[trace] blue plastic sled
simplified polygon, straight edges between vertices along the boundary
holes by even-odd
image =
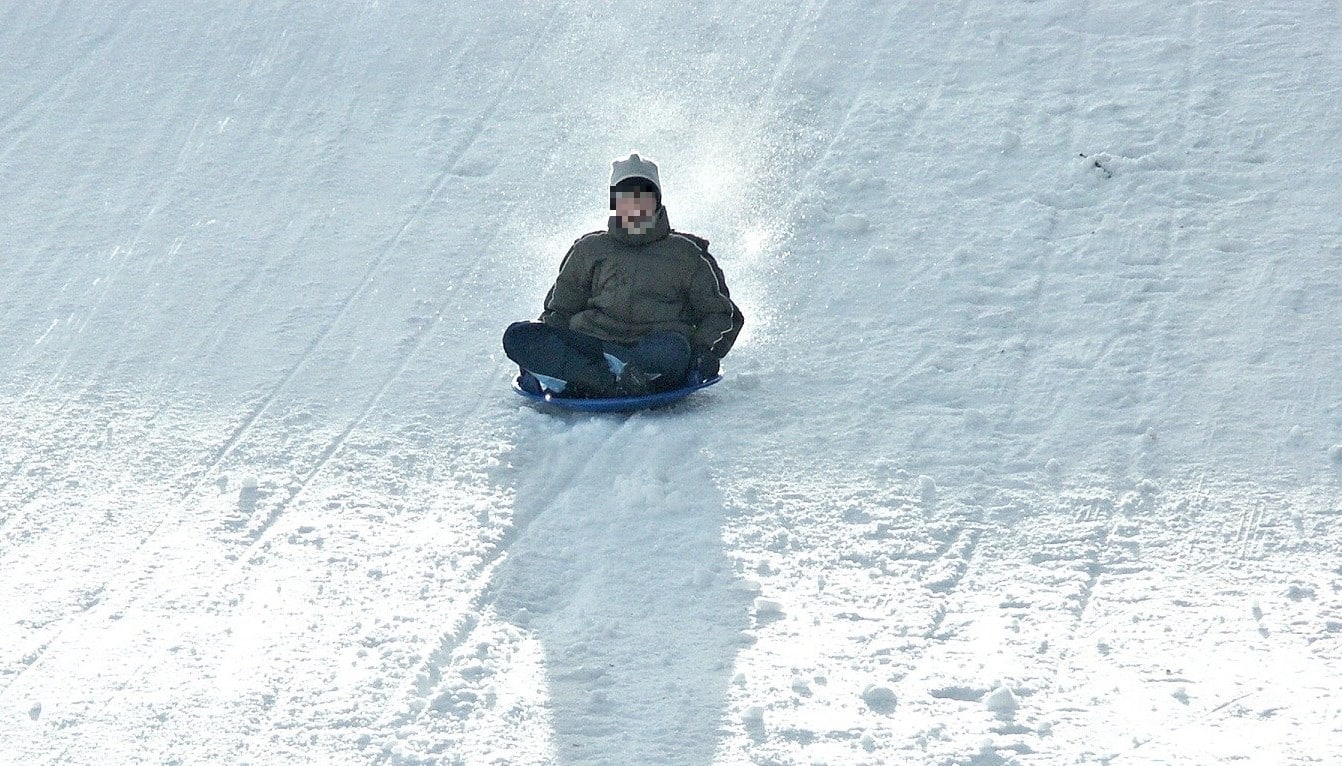
[[[551,405],[570,410],[592,412],[630,412],[669,405],[683,399],[698,390],[715,384],[723,378],[720,374],[709,379],[672,390],[631,397],[593,398],[573,398],[557,396],[550,393],[536,394],[520,388],[519,381],[515,379],[512,386],[515,392],[534,403]]]

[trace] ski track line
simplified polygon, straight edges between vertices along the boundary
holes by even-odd
[[[102,602],[102,597],[106,590],[107,584],[105,583],[92,591],[92,596],[81,600],[78,608],[73,612],[61,618],[62,625],[38,647],[23,657],[21,661],[23,665],[0,691],[0,699],[4,699],[10,690],[37,665],[47,652],[66,632],[73,624],[81,619]]]
[[[1240,565],[1245,559],[1241,554],[1244,550],[1243,535],[1253,507],[1247,507],[1236,520],[1233,535],[1229,534],[1230,522],[1224,520],[1228,509],[1224,506],[1225,500],[1218,501],[1213,494],[1213,490],[1202,490],[1202,483],[1206,477],[1200,477],[1198,490],[1189,506],[1197,530],[1206,534],[1208,539],[1205,544],[1214,548],[1214,554],[1196,548],[1197,542],[1191,539],[1188,544],[1187,557],[1189,567],[1204,575]]]
[[[490,122],[507,95],[514,87],[522,67],[534,57],[537,45],[519,60],[505,85],[494,100],[474,122],[470,133],[449,155],[442,169],[433,179],[427,192],[416,205],[388,243],[365,271],[356,287],[345,297],[335,315],[322,329],[276,386],[253,410],[224,443],[202,473],[206,475],[218,467],[294,379],[333,330],[344,318],[355,301],[365,293],[373,283],[373,276],[396,248],[414,223],[419,220],[428,206],[436,199],[452,176],[455,167],[483,133],[485,126]],[[557,7],[552,13],[547,27],[552,26],[559,12]]]
[[[488,108],[485,116],[477,121],[478,127],[449,157],[443,170],[435,177],[426,193],[388,242],[365,270],[356,286],[343,299],[334,317],[325,324],[275,386],[254,407],[197,472],[197,482],[203,481],[222,464],[251,431],[263,415],[298,376],[324,342],[347,315],[352,305],[367,292],[374,282],[374,275],[397,248],[405,235],[445,186],[453,167],[475,142],[483,130],[482,125],[487,122],[503,100],[503,93]],[[198,483],[182,496],[183,501],[189,498],[198,488]],[[167,521],[166,517],[150,533],[151,537]],[[377,395],[384,393],[388,384],[385,380]],[[516,71],[508,84],[509,89],[516,78]],[[404,360],[392,377],[404,367]],[[351,429],[347,429],[342,438],[347,438]],[[367,408],[360,417],[366,417]],[[325,455],[323,462],[331,456]]]
[[[282,503],[283,508],[296,499],[350,434],[362,423],[413,356],[413,350],[405,358],[395,373],[389,376],[361,413],[323,453],[323,457],[305,478],[300,488]],[[234,575],[249,563],[254,551],[269,541],[262,536],[280,515],[282,511],[275,511],[251,537],[250,543],[244,552],[236,555],[232,563],[216,582],[221,587],[232,584]],[[95,592],[99,598],[85,605],[33,654],[33,659],[0,692],[0,698],[25,673],[34,667],[49,648],[81,617],[101,602],[101,596],[106,588],[106,583]],[[121,683],[95,712],[83,720],[97,720],[121,694],[127,684]],[[132,678],[140,676],[145,667],[153,661],[153,656],[148,656],[128,677]],[[416,351],[422,344],[423,340],[433,333],[428,330],[435,325],[426,325],[420,332],[420,343],[415,346]],[[51,763],[62,763],[70,748],[75,745],[72,741]],[[486,397],[472,397],[472,410],[478,410]],[[135,599],[130,599],[126,605],[135,603]],[[195,491],[194,486],[187,496]],[[134,558],[134,550],[129,558]],[[211,593],[218,592],[216,587]]]
[[[400,359],[359,412],[333,440],[322,450],[317,459],[289,496],[264,515],[260,524],[248,524],[249,545],[244,556],[240,556],[238,560],[245,560],[262,541],[266,533],[293,502],[301,496],[314,479],[341,449],[353,433],[366,422],[386,393],[399,378],[423,347],[425,343],[441,326],[442,322],[425,322],[415,330]],[[486,259],[477,259],[472,271],[461,284],[466,285],[479,283],[483,277]],[[441,318],[455,294],[448,294],[434,307],[433,316]],[[500,227],[494,226],[483,247],[487,251],[497,239]]]
[[[235,431],[207,465],[197,473],[198,479],[181,498],[183,502],[200,489],[198,484],[220,465],[300,371],[310,357],[347,313],[349,308],[373,283],[373,275],[399,244],[405,234],[446,185],[459,161],[474,144],[515,85],[523,67],[536,54],[536,46],[517,64],[505,86],[476,123],[471,133],[453,153],[433,182],[427,195],[419,202],[382,252],[365,272],[361,281],[343,302],[340,309],[272,392]],[[267,541],[265,534],[294,500],[305,490],[356,429],[365,421],[390,387],[399,377],[437,326],[437,322],[426,324],[416,332],[413,343],[356,417],[322,452],[297,489],[268,514],[256,528],[249,527],[247,547],[234,561],[230,571],[235,573],[247,564],[253,552]],[[49,647],[90,609],[91,605],[78,613],[43,646],[38,655],[20,674],[33,667]],[[159,531],[171,516],[167,513],[131,553],[128,562]],[[471,276],[477,282],[487,264],[479,259]],[[440,316],[449,299],[444,298],[434,316]],[[551,15],[547,28],[552,27],[558,16],[558,8]],[[109,698],[95,718],[119,695],[119,691]],[[494,226],[489,242],[496,240],[500,227]],[[137,675],[143,668],[143,663],[131,676]],[[231,582],[230,578],[222,578],[219,582]]]
[[[96,317],[102,310],[112,292],[111,288],[129,268],[135,251],[156,215],[169,201],[186,165],[187,158],[210,104],[214,103],[222,85],[223,78],[216,75],[206,97],[199,101],[200,106],[177,154],[172,173],[162,184],[153,199],[148,212],[138,226],[129,245],[123,247],[119,245],[114,246],[111,259],[125,251],[120,264],[111,272],[99,280],[100,292],[93,304],[85,311],[80,330]],[[98,376],[91,375],[84,386],[67,395],[55,412],[64,413],[72,403],[100,383]],[[191,95],[205,89],[193,87],[178,92],[178,103],[192,103]],[[122,29],[106,33],[94,43],[104,49],[109,46],[105,42]],[[157,143],[160,147],[171,141],[171,131],[166,128]],[[61,378],[73,352],[68,352],[54,380]],[[29,403],[42,388],[30,387],[24,397]],[[151,260],[146,269],[151,272],[164,257],[161,253]],[[175,254],[180,248],[185,237],[178,237],[169,255]],[[112,365],[114,361],[104,361],[104,368]],[[198,84],[202,75],[198,75],[194,81]]]
[[[1263,520],[1265,513],[1265,501],[1261,499],[1251,499],[1245,498],[1246,507],[1240,514],[1236,542],[1236,554],[1241,561],[1260,557],[1264,541]]]
[[[178,152],[173,171],[160,188],[129,244],[124,247],[118,245],[114,246],[112,258],[124,252],[121,262],[99,281],[100,292],[97,298],[86,310],[78,331],[102,314],[113,292],[113,288],[131,267],[133,255],[159,210],[170,200],[175,187],[204,116],[206,107],[202,106],[186,135]],[[93,375],[87,380],[82,388],[77,388],[66,396],[62,405],[55,410],[57,414],[62,413],[91,389],[100,385],[99,376]],[[151,272],[161,259],[161,254],[152,259],[145,269]],[[211,103],[218,90],[217,84],[211,91],[204,104]],[[166,132],[159,141],[160,146],[171,138]],[[115,364],[115,360],[109,359],[103,363],[104,369]]]
[[[1116,617],[1102,620],[1087,633],[1082,634],[1081,630],[1096,600],[1096,593],[1101,580],[1107,574],[1120,575],[1133,573],[1118,564],[1110,554],[1115,548],[1111,535],[1112,527],[1111,523],[1103,532],[1090,540],[1084,557],[1067,560],[1059,558],[1056,563],[1068,562],[1081,565],[1075,570],[1084,572],[1086,576],[1077,593],[1077,601],[1070,610],[1073,615],[1070,626],[1057,642],[1061,647],[1047,676],[1043,677],[1038,688],[1032,688],[1032,695],[1039,696],[1041,706],[1058,687],[1058,680],[1064,671],[1064,667],[1075,655],[1075,647],[1078,642],[1090,639],[1100,630],[1111,624]],[[1101,520],[1113,521],[1112,512],[1098,518],[1086,512],[1083,523],[1093,524]],[[1037,740],[1039,732],[1030,732]],[[1188,725],[1192,721],[1185,721],[1180,727]]]
[[[19,681],[34,667],[47,651],[65,632],[70,624],[78,620],[101,603],[102,597],[106,590],[106,582],[81,599],[77,610],[62,618],[63,625],[58,628],[56,632],[35,649],[23,657],[20,661],[23,665],[0,691],[0,699],[4,699],[11,688]]]
[[[1030,200],[1046,209],[1046,228],[1042,236],[1047,246],[1044,250],[1046,254],[1034,272],[1039,282],[1034,288],[1036,300],[1028,301],[1030,313],[1020,315],[1022,320],[1018,325],[1022,334],[1036,342],[1041,320],[1046,317],[1043,297],[1059,273],[1065,276],[1067,271],[1059,268],[1059,262],[1068,260],[1070,254],[1064,252],[1059,234],[1067,209],[1032,196]],[[1085,369],[1093,371],[1119,340],[1129,334],[1129,330],[1119,327],[1105,336],[1086,364]],[[1074,54],[1071,66],[1073,73],[1093,70],[1094,47],[1084,40],[1082,44],[1073,46]],[[1067,407],[1057,386],[1050,386],[1048,390],[1050,407],[1044,428],[1051,428]],[[1007,404],[1008,410],[1014,414],[1028,389],[1024,386],[1012,386]],[[1076,117],[1066,121],[1064,146],[1076,146]],[[1083,114],[1086,100],[1095,89],[1087,87],[1077,96],[1072,114]],[[959,23],[964,24],[969,12],[969,0],[965,0]],[[1091,508],[1091,520],[1107,514],[1104,508]],[[1066,52],[1067,46],[1056,43],[1054,50],[1060,54]],[[1019,309],[1019,302],[1006,307]],[[964,39],[962,35],[959,41],[963,52]],[[1030,269],[1028,260],[1022,268]],[[1084,39],[1090,35],[1079,32]],[[938,97],[946,91],[944,87]],[[1084,207],[1094,207],[1093,203]]]
[[[267,541],[257,540],[253,544],[248,546],[247,555],[237,555],[230,566],[221,575],[217,583],[219,587],[225,587],[232,584],[233,580],[227,576],[235,573],[248,564],[251,557],[250,553]],[[96,712],[80,720],[87,721],[94,721],[103,717],[106,711],[121,695],[128,684],[121,682],[112,691]],[[144,660],[126,677],[131,678],[139,677],[146,667],[155,660],[153,656],[146,656]],[[477,411],[485,403],[486,397],[482,396],[469,397],[472,407],[462,415],[468,415]],[[78,742],[72,742],[53,759],[52,764],[65,763],[64,759],[71,747],[75,746]],[[96,602],[81,610],[81,614],[96,606]],[[41,648],[44,653],[47,646],[53,643],[59,634]],[[209,594],[215,594],[219,588],[210,589]],[[26,671],[37,663],[35,661],[26,668],[21,673]],[[105,588],[101,588],[97,592],[100,597]],[[61,627],[62,635],[69,626]],[[132,598],[127,604],[135,602]],[[479,578],[473,577],[472,582]],[[462,421],[465,417],[456,419]],[[489,573],[493,572],[492,567]]]
[[[488,393],[495,389],[491,383],[485,383],[473,395],[462,397],[463,406],[451,420],[455,422],[473,422],[482,409],[492,404],[498,404],[498,400],[491,400]],[[492,577],[497,564],[492,557],[478,565],[466,576],[470,583],[466,588],[468,592],[475,588],[483,589]],[[414,674],[416,691],[421,690],[427,685],[436,685],[442,677],[439,667],[444,662],[431,659],[424,664],[433,682],[420,681],[420,673]],[[468,612],[464,617],[466,623],[450,632],[455,635],[459,634],[455,645],[460,645],[474,630],[478,623],[473,613]],[[497,544],[510,546],[521,531],[514,533],[506,530]],[[585,469],[585,463],[574,470],[574,475]],[[420,698],[429,696],[429,692],[419,692]],[[228,571],[235,572],[241,567],[236,565]],[[449,657],[455,646],[446,653]],[[505,551],[496,554],[501,558]],[[270,718],[274,719],[276,713],[271,713]],[[239,557],[240,562],[248,557]],[[410,714],[406,714],[406,719],[410,720]]]
[[[944,58],[938,78],[939,82],[934,93],[929,97],[921,101],[913,112],[903,133],[908,137],[917,134],[921,131],[923,121],[934,105],[941,102],[964,58],[965,38],[964,28],[969,6],[972,0],[961,0],[952,27],[958,31],[953,42],[954,52]],[[890,38],[892,13],[888,13],[884,22],[885,30],[877,49],[883,49]],[[862,77],[862,82],[868,82],[871,69],[870,64]],[[912,0],[904,8],[918,6],[917,0]],[[846,126],[848,119],[847,114],[844,121]]]
[[[943,640],[938,636],[950,611],[947,603],[961,585],[981,544],[985,521],[980,516],[976,518],[947,519],[957,521],[957,530],[949,538],[937,555],[937,565],[927,565],[920,574],[923,584],[938,595],[931,622],[923,637],[929,640]],[[964,56],[965,22],[971,0],[961,0],[951,29],[955,30],[953,52],[943,59],[937,92],[920,104],[904,131],[905,136],[915,134],[926,115],[945,93]],[[839,136],[846,131],[865,94],[865,87],[854,100],[852,107],[845,115],[840,129],[815,168],[826,167],[838,143]],[[883,29],[876,46],[876,50],[883,50],[892,37],[895,10],[890,8],[883,20]],[[933,353],[932,349],[922,349],[913,359],[901,380],[907,380],[915,374],[916,366]],[[927,577],[948,566],[950,576],[928,581]],[[874,55],[869,61],[860,82],[869,82]],[[928,652],[924,648],[913,661],[917,664]],[[911,1],[898,10],[906,10],[917,5]],[[806,180],[807,185],[813,184],[813,172]],[[960,554],[956,559],[948,558],[952,552]]]
[[[452,153],[444,168],[435,178],[428,191],[365,272],[356,287],[347,295],[333,319],[327,323],[277,385],[234,431],[203,468],[196,472],[196,479],[179,498],[183,503],[199,490],[200,484],[226,459],[278,397],[297,376],[307,362],[348,312],[349,308],[372,286],[374,275],[399,244],[406,233],[443,189],[451,176],[453,167],[475,142],[516,81],[524,59],[515,69],[505,87],[476,122],[475,130]],[[359,425],[363,422],[422,345],[429,332],[437,323],[430,323],[418,330],[412,347],[355,418],[321,453],[317,462],[304,478],[296,491],[264,519],[261,525],[250,533],[250,542],[244,555],[238,555],[237,564],[245,563],[284,509],[302,492]],[[92,606],[80,610],[36,652],[36,656],[0,693],[8,690],[19,677],[35,666],[48,649]],[[126,559],[128,564],[176,513],[175,506],[171,508],[146,535]],[[65,411],[80,396],[96,384],[91,382],[83,389],[67,398],[57,412]],[[200,119],[199,114],[177,159],[180,167]],[[138,230],[141,234],[157,208],[157,204]],[[477,261],[476,278],[485,266]],[[441,315],[446,298],[435,315]],[[166,186],[159,196],[163,196],[169,191]],[[552,23],[558,11],[551,15]],[[495,237],[499,227],[494,227]]]
[[[922,637],[929,641],[943,642],[948,638],[939,634],[951,610],[948,605],[951,598],[959,589],[968,573],[972,561],[978,550],[982,537],[983,529],[962,527],[950,537],[934,562],[925,567],[920,575],[923,586],[937,595],[937,603],[933,610],[931,623]],[[938,568],[949,568],[950,577],[932,578]],[[929,653],[925,647],[914,660],[915,664]],[[960,554],[954,558],[949,558],[952,553]]]
[[[0,122],[0,136],[10,133],[18,133],[13,139],[6,139],[7,146],[0,152],[0,162],[4,161],[26,137],[33,125],[21,126],[27,112],[50,96],[64,90],[71,82],[88,74],[104,64],[106,58],[102,54],[121,38],[131,31],[125,19],[139,9],[134,5],[120,14],[116,22],[82,46],[80,51],[84,54],[81,64],[77,65],[16,105]],[[57,25],[59,19],[66,16],[70,3],[66,0],[45,26]],[[10,16],[17,12],[17,7],[10,10]]]
[[[791,200],[784,205],[784,220],[795,217],[796,210],[809,190],[816,186],[816,178],[821,169],[829,163],[841,138],[845,136],[855,114],[864,103],[865,88],[860,86],[853,95],[834,129],[828,132],[823,149],[816,153],[816,158],[800,175],[799,182],[795,185]],[[891,37],[893,25],[892,20],[896,13],[896,6],[892,5],[887,8],[882,20],[882,30],[872,48],[880,51]],[[862,76],[852,81],[866,83],[877,57],[871,56],[865,60]],[[782,61],[775,69],[775,82],[779,79],[785,65],[793,60],[798,51],[791,51],[786,62]],[[821,5],[821,11],[829,2],[825,0]],[[793,46],[799,50],[800,39]],[[770,92],[769,97],[775,97],[777,92]]]
[[[219,321],[225,312],[234,309],[229,301],[220,301],[216,307],[211,324],[212,329],[205,336],[197,347],[206,357],[219,350],[227,333],[226,323]],[[241,295],[252,290],[256,284],[262,280],[263,265],[236,279],[225,295]],[[340,145],[349,136],[359,98],[352,99],[344,114],[344,122],[330,143]],[[268,59],[272,49],[283,46],[272,33],[265,40],[263,53],[253,55],[248,67],[254,67],[258,56]],[[276,88],[268,101],[269,113],[286,102],[281,93],[284,88]],[[310,345],[300,356],[300,364],[316,349]],[[241,46],[234,45],[232,53],[242,59]],[[253,413],[253,420],[263,412],[263,407]],[[285,385],[296,369],[278,385]],[[227,444],[224,453],[234,445]],[[177,240],[178,247],[184,237]],[[238,22],[239,27],[243,27],[243,22]]]
[[[1074,602],[1067,590],[1062,592],[1069,602],[1065,610],[1070,617],[1066,633],[1059,642],[1063,648],[1054,662],[1050,676],[1037,688],[1031,687],[1031,695],[1044,699],[1056,686],[1064,664],[1072,655],[1071,645],[1092,607],[1098,583],[1107,570],[1104,561],[1108,558],[1106,554],[1110,549],[1108,532],[1098,537],[1068,534],[1071,529],[1060,529],[1057,537],[1044,542],[1063,544],[1085,542],[1084,551],[1079,557],[1062,554],[1033,556],[1030,561],[1037,564],[1051,564],[1058,570],[1068,569],[1084,573],[1085,579],[1076,590]],[[930,644],[918,653],[914,666],[920,665],[929,654],[933,654],[941,643],[954,640],[952,636],[938,636],[934,630],[926,638],[937,641],[938,645]],[[1090,525],[1098,520],[1091,510],[1082,510],[1075,522]],[[1040,735],[1034,731],[1015,732],[1037,741]],[[1040,747],[1030,751],[1037,753],[1046,752]],[[942,613],[940,622],[944,622],[947,615]],[[1002,763],[1013,764],[1015,760],[1008,760]]]
[[[447,185],[460,161],[475,144],[515,86],[522,70],[535,57],[538,46],[534,45],[527,55],[521,58],[494,100],[474,122],[470,133],[453,152],[433,181],[429,192],[418,204],[393,237],[391,242],[365,275],[364,280],[346,301],[330,324],[268,400],[249,419],[253,424],[276,398],[334,325],[340,322],[349,307],[372,283],[372,274]],[[263,540],[266,533],[295,499],[299,497],[358,427],[366,421],[392,384],[397,380],[441,323],[429,322],[416,329],[408,348],[365,405],[340,434],[324,448],[313,466],[292,493],[265,516],[259,525],[248,524],[249,545],[238,561],[246,561]],[[479,283],[486,266],[486,259],[476,259],[472,270],[461,284]],[[488,250],[498,238],[501,226],[492,226],[483,249]],[[432,316],[441,317],[453,296],[446,296],[437,304]],[[559,14],[558,7],[551,14],[546,24],[546,39]],[[204,473],[202,480],[225,458],[227,450]],[[228,447],[229,451],[242,437],[236,432]]]
[[[0,692],[1,697],[24,674],[38,663],[48,649],[73,625],[98,603],[85,606],[70,616],[66,623],[32,655],[32,661],[21,671]],[[116,572],[120,573],[132,561],[145,544],[157,534],[175,513],[175,506],[170,506],[167,513],[143,536],[139,544],[129,552]],[[182,503],[198,491],[200,481],[222,462],[224,454],[218,454],[208,467],[195,474],[198,478],[192,480],[193,473],[182,477],[188,488],[178,496]],[[80,389],[66,396],[54,412],[59,415],[68,411],[91,390],[100,385],[100,379],[95,375]],[[154,205],[138,229],[134,240],[127,250],[127,256],[131,253],[157,210],[169,196],[174,182],[170,179],[159,192],[159,201]],[[180,170],[204,112],[198,114],[178,156],[176,168]],[[37,487],[28,493],[22,502],[27,504],[41,494],[45,487]],[[146,433],[152,430],[152,425],[167,407],[161,405],[147,424]],[[106,300],[108,290],[104,290],[91,312],[90,316],[98,310]],[[107,280],[109,285],[124,269],[128,259]],[[253,420],[260,415],[259,411],[254,413]],[[145,445],[149,441],[141,439],[140,444]],[[98,591],[106,590],[107,582]],[[136,454],[144,454],[143,448]],[[174,173],[172,178],[176,178],[179,173]]]
[[[788,33],[784,42],[784,47],[767,91],[757,100],[756,107],[762,111],[772,112],[771,107],[776,100],[782,81],[782,76],[785,70],[789,69],[796,60],[802,44],[807,38],[803,31],[803,18],[812,23],[823,17],[830,0],[810,0],[809,7],[801,9],[792,16]]]
[[[4,532],[6,549],[14,542],[14,537],[9,534],[9,527],[20,518],[22,510],[32,503],[47,487],[38,487],[29,490],[18,499],[13,511],[8,514],[0,525],[0,532]],[[23,514],[24,519],[28,517]]]
[[[443,671],[453,655],[479,627],[481,613],[492,604],[496,596],[493,580],[495,572],[504,562],[515,544],[539,518],[546,514],[545,507],[523,517],[514,516],[512,525],[507,529],[487,558],[479,563],[470,577],[469,590],[475,591],[464,614],[447,632],[421,665],[422,671],[415,674],[409,710],[398,715],[381,728],[391,731],[416,723],[432,710],[432,706],[424,703],[442,682]],[[579,463],[557,480],[548,483],[553,497],[558,497],[574,486],[577,479],[587,473],[590,467],[616,443],[616,437],[638,419],[629,416]],[[388,762],[392,754],[385,745],[373,758],[370,766],[379,766]]]
[[[1052,556],[1036,553],[1032,560],[1039,564],[1047,562],[1072,565],[1075,570],[1085,573],[1086,578],[1081,584],[1076,606],[1073,610],[1075,619],[1067,637],[1073,636],[1091,605],[1100,578],[1106,572],[1108,553],[1112,548],[1110,541],[1114,520],[1114,504],[1106,500],[1089,500],[1073,514],[1074,529],[1061,528],[1053,539],[1046,540],[1044,544],[1081,544],[1085,553],[1079,557],[1063,555]]]
[[[316,462],[292,493],[264,516],[259,525],[249,525],[246,537],[246,549],[236,554],[230,568],[216,581],[221,585],[232,583],[237,573],[248,564],[256,551],[268,542],[266,533],[337,453],[354,431],[367,420],[387,391],[397,379],[437,327],[439,323],[429,323],[417,330],[414,342],[398,364],[386,378],[357,415],[335,439],[324,448]],[[96,601],[86,605],[70,617],[62,627],[35,652],[32,660],[0,693],[0,697],[22,675],[35,666],[50,646],[54,645],[60,637],[84,615],[101,601]],[[142,547],[166,522],[166,516],[126,559],[127,566]],[[183,502],[198,491],[201,477],[182,497]],[[473,275],[478,282],[484,264],[478,266]],[[485,397],[476,397],[475,408],[480,407]],[[447,302],[445,298],[435,315],[440,315]],[[98,591],[100,595],[107,588],[105,583]],[[138,599],[132,598],[126,604],[133,604]],[[143,664],[132,675],[138,675]],[[108,704],[118,695],[113,695]]]
[[[1082,572],[1087,576],[1075,591],[1075,600],[1067,606],[1071,624],[1066,636],[1059,642],[1065,647],[1054,665],[1052,679],[1031,692],[1044,695],[1055,686],[1063,664],[1071,654],[1067,645],[1073,640],[1091,608],[1099,581],[1109,569],[1106,563],[1111,546],[1108,531],[1097,535],[1092,531],[1096,524],[1109,518],[1109,512],[1105,503],[1087,503],[1072,512],[1072,524],[1063,526],[1041,544],[1045,551],[1031,557],[1031,562]],[[940,597],[931,626],[921,635],[927,642],[915,651],[908,651],[906,655],[915,669],[930,661],[941,662],[938,658],[943,647],[955,645],[956,636],[941,634],[947,619],[956,611],[950,608],[950,601],[962,584],[980,547],[982,535],[992,532],[994,528],[976,527],[967,523],[951,540],[945,551],[940,554],[940,563],[952,561],[950,578],[943,583],[935,581],[930,584]],[[1047,552],[1049,546],[1079,545],[1085,550],[1075,552],[1066,550]],[[936,564],[926,567],[925,572],[936,574]],[[921,673],[909,673],[908,678],[912,679],[927,676]],[[946,559],[950,553],[961,553],[957,559]],[[900,698],[914,696],[907,688]]]
[[[1195,486],[1191,489],[1187,512],[1189,523],[1195,527],[1201,525],[1201,520],[1210,504],[1210,498],[1205,488],[1206,478],[1205,472],[1199,472]],[[1186,563],[1191,569],[1205,571],[1198,563],[1201,558],[1195,541],[1185,536],[1181,543],[1180,551],[1176,560]]]
[[[65,635],[68,629],[101,603],[103,595],[114,578],[109,578],[100,585],[85,594],[81,601],[77,610],[67,615],[63,615],[58,621],[62,623],[56,631],[34,651],[25,656],[24,667],[18,671],[0,691],[0,699],[3,699],[10,689],[42,659],[49,648]],[[166,410],[167,406],[160,406],[147,421],[143,433],[151,433],[153,425]],[[138,547],[133,549],[116,565],[118,573],[128,566],[138,551]],[[142,447],[136,452],[137,456],[144,454],[148,441],[142,436],[135,441]],[[24,502],[24,506],[38,495],[43,487],[30,491]],[[19,517],[16,512],[0,526],[0,531],[7,529],[11,520]],[[14,539],[7,534],[5,540],[7,547]],[[118,489],[127,482],[124,478]]]
[[[1219,704],[1170,728],[1155,733],[1145,739],[1136,742],[1130,749],[1098,759],[1102,766],[1109,766],[1115,762],[1126,758],[1147,745],[1152,743],[1159,742],[1171,735],[1181,731],[1196,723],[1209,719],[1229,707],[1259,693],[1260,689],[1237,696]]]
[[[37,486],[20,497],[13,506],[13,510],[0,519],[0,534],[4,535],[5,549],[0,549],[1,554],[16,540],[9,532],[11,526],[16,524],[18,519],[27,517],[19,513],[23,509],[47,489],[47,486]],[[30,441],[24,445],[28,449],[14,464],[13,469],[0,485],[0,492],[10,487],[22,472],[22,468],[27,465],[37,448]],[[148,419],[144,421],[144,427],[134,440],[138,447],[134,452],[137,457],[145,453],[147,442],[143,437],[153,430],[153,425],[168,408],[161,404]],[[81,444],[88,444],[97,438],[97,433],[81,433],[80,437],[87,437]],[[133,465],[141,465],[140,460],[128,461]],[[67,466],[73,461],[65,454]],[[124,478],[119,486],[124,486],[126,482]],[[44,445],[41,449],[46,450]]]
[[[1089,499],[1080,503],[1080,507],[1073,515],[1073,521],[1079,523],[1098,522],[1109,519],[1109,510],[1105,505],[1112,505],[1109,501],[1097,499]]]

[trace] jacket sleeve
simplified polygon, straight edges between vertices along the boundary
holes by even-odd
[[[575,241],[561,262],[557,278],[545,299],[540,321],[558,327],[568,328],[571,317],[587,307],[591,289],[590,259],[583,256],[579,245],[579,241]]]
[[[695,314],[695,331],[690,343],[695,353],[706,353],[717,359],[723,358],[732,347],[744,324],[743,314],[731,299],[722,271],[714,259],[705,249],[701,249],[699,266],[695,271],[690,290],[690,304]]]

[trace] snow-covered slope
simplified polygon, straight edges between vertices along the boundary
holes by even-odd
[[[0,572],[0,764],[959,764],[1330,764],[1342,762],[1342,167],[1342,13],[1333,2],[804,2],[434,3],[0,3]],[[604,223],[608,161],[632,149],[659,160],[673,225],[709,238],[748,322],[721,384],[670,410],[596,418],[537,412],[512,395],[498,337],[508,321],[533,317],[570,240]]]

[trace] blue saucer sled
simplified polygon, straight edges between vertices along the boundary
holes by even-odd
[[[520,379],[514,379],[512,387],[517,394],[534,403],[570,410],[589,412],[608,412],[623,413],[666,406],[679,401],[699,390],[718,383],[722,378],[720,374],[706,380],[691,383],[683,387],[667,391],[632,397],[590,398],[563,397],[547,392],[539,394],[524,390],[520,385]]]

